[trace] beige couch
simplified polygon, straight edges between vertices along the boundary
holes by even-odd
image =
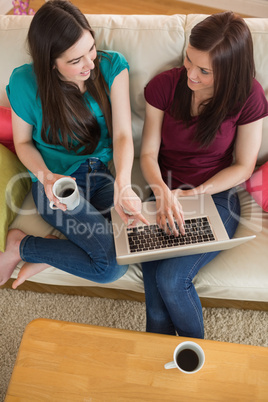
[[[87,17],[96,34],[98,48],[118,50],[124,54],[130,65],[130,87],[132,111],[133,133],[136,157],[133,170],[133,185],[143,197],[149,192],[139,169],[139,154],[144,113],[143,87],[156,74],[162,71],[182,64],[185,50],[191,28],[206,16],[202,15],[175,15],[171,16],[129,15],[88,15]],[[267,268],[268,254],[268,216],[246,191],[239,188],[242,210],[241,220],[236,235],[256,234],[256,239],[234,249],[222,252],[218,257],[200,271],[193,281],[204,305],[233,306],[268,308],[268,272]],[[143,301],[144,293],[142,275],[140,265],[132,265],[124,276],[119,280],[104,287],[89,281],[70,275],[52,267],[34,277],[25,285],[25,289],[64,291],[81,294],[102,295],[113,297],[133,298]],[[7,106],[8,102],[5,93],[5,86],[14,67],[29,61],[25,45],[26,35],[32,16],[0,16],[0,46],[1,52],[0,75],[0,105]],[[246,20],[252,32],[254,43],[254,52],[258,79],[268,95],[268,19],[250,18]],[[43,236],[51,233],[58,234],[36,214],[31,194],[27,195],[21,211],[11,226],[23,229],[26,233]],[[268,121],[266,118],[263,133],[263,140],[258,160],[259,166],[268,160]],[[31,210],[31,215],[22,215],[26,210]],[[21,262],[13,276],[17,275]]]

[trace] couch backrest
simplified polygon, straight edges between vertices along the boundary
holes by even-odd
[[[140,144],[144,115],[144,107],[145,103],[143,93],[145,85],[155,74],[175,66],[182,66],[184,54],[191,28],[198,22],[207,16],[205,15],[174,15],[170,16],[158,15],[86,15],[87,19],[96,33],[97,48],[116,50],[124,54],[130,65],[130,91],[132,111],[133,133],[136,157],[139,155]],[[5,92],[5,87],[14,68],[30,60],[26,47],[25,40],[32,16],[0,16],[0,45],[1,53],[0,76],[0,105],[9,105]],[[253,36],[257,78],[263,86],[268,98],[268,76],[267,72],[268,58],[268,19],[254,18],[249,18],[245,20],[249,25]],[[268,120],[266,117],[262,147],[259,156],[259,163],[268,160]]]

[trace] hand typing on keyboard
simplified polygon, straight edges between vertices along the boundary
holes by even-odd
[[[177,237],[180,232],[183,236],[185,234],[184,223],[184,216],[181,204],[179,202],[178,198],[166,187],[163,191],[159,192],[155,191],[156,198],[157,218],[157,224],[168,234],[172,234]]]

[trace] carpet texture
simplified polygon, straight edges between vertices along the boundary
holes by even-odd
[[[37,318],[47,318],[96,325],[140,331],[145,331],[145,303],[118,300],[62,295],[42,294],[31,292],[0,289],[0,303],[1,307],[0,324],[0,402],[4,401],[5,396],[24,329],[29,322]],[[268,312],[247,310],[203,308],[205,331],[205,339],[262,346],[268,346]]]

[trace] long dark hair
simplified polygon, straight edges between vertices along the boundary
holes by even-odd
[[[213,140],[222,123],[228,115],[234,115],[239,111],[245,102],[251,90],[253,78],[255,75],[255,70],[253,54],[253,44],[251,34],[247,25],[243,19],[232,12],[226,12],[215,14],[208,17],[199,23],[192,29],[189,40],[190,45],[198,50],[208,52],[211,58],[214,77],[214,92],[213,97],[207,100],[201,106],[198,122],[195,140],[199,142],[201,146],[208,146]],[[185,68],[175,90],[173,103],[171,107],[171,112],[174,118],[183,120],[187,125],[191,124],[192,117],[191,112],[192,93],[187,84],[187,72]],[[181,101],[181,95],[183,92],[183,101]]]
[[[68,1],[60,0],[51,0],[43,5],[34,16],[29,29],[28,38],[29,49],[33,60],[34,70],[37,78],[38,90],[42,105],[43,117],[41,136],[46,143],[63,145],[68,150],[72,149],[76,152],[82,154],[90,154],[95,150],[100,138],[100,128],[98,123],[87,107],[80,89],[73,83],[62,80],[58,71],[54,66],[57,58],[80,39],[84,30],[88,30],[94,39],[94,33],[85,17],[78,8]],[[85,81],[86,89],[97,102],[103,113],[110,136],[112,135],[111,108],[108,96],[108,87],[100,71],[98,57],[94,60],[95,68],[91,72],[90,78]]]

